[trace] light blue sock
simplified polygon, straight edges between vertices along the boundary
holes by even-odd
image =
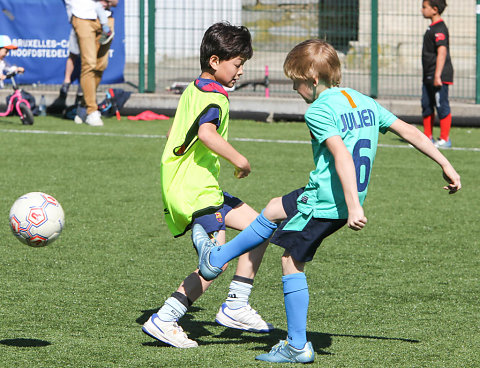
[[[109,33],[110,31],[110,27],[107,25],[102,25],[102,29],[105,33]]]
[[[187,312],[187,307],[183,305],[180,301],[173,297],[169,297],[165,302],[163,306],[161,307],[157,313],[160,319],[165,322],[172,322],[177,321]]]
[[[309,299],[309,294],[307,282],[305,274],[303,272],[286,275],[282,277],[284,296],[284,300],[287,320],[288,332],[287,342],[296,349],[302,349],[305,345],[307,341],[306,334],[306,328]]]
[[[210,265],[217,267],[222,267],[231,260],[245,253],[261,244],[272,235],[277,227],[277,225],[264,217],[263,212],[245,229],[230,241],[223,245],[215,247],[210,254]]]

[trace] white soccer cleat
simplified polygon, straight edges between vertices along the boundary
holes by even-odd
[[[161,320],[155,312],[144,324],[141,330],[148,335],[160,341],[178,348],[189,348],[198,347],[197,342],[188,338],[188,337],[181,327],[179,326],[177,322],[165,322]]]
[[[272,331],[274,328],[272,324],[265,322],[259,314],[249,305],[236,309],[230,309],[224,302],[216,316],[216,322],[221,325],[228,327],[252,332],[265,333]]]

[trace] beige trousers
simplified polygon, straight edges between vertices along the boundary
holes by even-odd
[[[87,109],[87,115],[98,109],[96,98],[96,92],[104,71],[107,67],[108,63],[108,53],[111,42],[105,45],[100,45],[99,40],[102,32],[102,28],[98,20],[81,19],[74,16],[72,18],[72,25],[76,33],[80,50],[81,66],[80,82],[84,95],[85,102]],[[108,20],[109,27],[114,30],[114,20],[111,16]]]

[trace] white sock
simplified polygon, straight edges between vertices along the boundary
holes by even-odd
[[[226,302],[228,308],[233,309],[237,309],[248,305],[248,301],[253,285],[246,283],[238,281],[233,280],[230,285],[228,295]]]
[[[180,301],[173,297],[169,297],[165,302],[163,306],[161,307],[157,313],[159,317],[162,321],[168,322],[172,322],[177,321],[184,316],[187,310],[187,307],[183,305]]]

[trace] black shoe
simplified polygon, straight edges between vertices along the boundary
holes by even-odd
[[[105,45],[110,42],[113,38],[114,37],[114,33],[111,29],[109,32],[102,32],[101,36],[99,40],[100,45]]]

